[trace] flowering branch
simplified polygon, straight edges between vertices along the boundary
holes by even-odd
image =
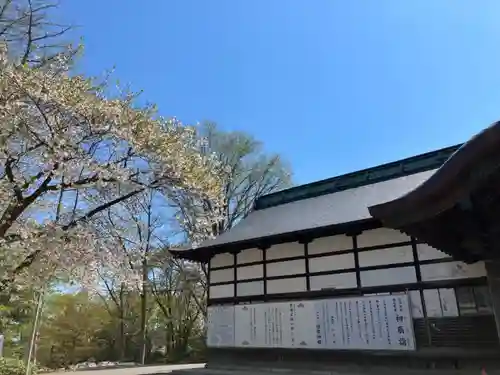
[[[157,115],[154,107],[137,108],[134,94],[127,92],[112,98],[106,97],[107,85],[79,76],[71,76],[67,73],[68,67],[67,54],[63,54],[42,68],[16,65],[10,62],[4,49],[0,54],[0,177],[0,290],[26,271],[36,269],[36,275],[41,275],[46,267],[55,267],[71,275],[89,282],[96,279],[99,263],[122,268],[125,262],[124,255],[117,250],[112,239],[103,237],[92,226],[92,221],[105,211],[151,188],[168,195],[173,192],[196,196],[216,202],[219,195],[220,177],[217,160],[200,152],[194,130],[173,119],[166,119]]]

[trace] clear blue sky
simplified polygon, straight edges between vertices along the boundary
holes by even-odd
[[[500,117],[500,0],[444,0],[162,0],[65,0],[62,11],[65,18],[81,25],[78,31],[85,39],[87,52],[81,66],[88,74],[97,74],[115,65],[117,76],[137,89],[144,89],[144,98],[158,104],[162,113],[191,123],[211,119],[226,129],[247,131],[264,142],[268,150],[282,154],[292,165],[296,183],[304,183],[371,166],[464,141]]]

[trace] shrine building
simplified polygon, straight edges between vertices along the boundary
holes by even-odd
[[[227,232],[197,248],[173,252],[176,257],[208,264],[208,331],[209,361],[265,361],[327,362],[343,354],[382,355],[403,358],[433,356],[455,358],[499,353],[500,285],[500,199],[500,123],[496,123],[464,144],[445,148],[382,165],[273,193],[259,198],[250,214]]]

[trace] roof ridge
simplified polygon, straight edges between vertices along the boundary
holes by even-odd
[[[308,199],[340,191],[389,180],[433,169],[439,168],[462,144],[458,144],[410,157],[349,173],[301,185],[296,186],[283,190],[265,195],[256,200],[254,210],[260,210],[305,199]]]

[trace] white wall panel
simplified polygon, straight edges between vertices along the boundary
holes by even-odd
[[[237,263],[239,264],[243,264],[253,262],[262,261],[263,259],[263,251],[259,249],[251,248],[253,249],[248,249],[244,250],[237,254]]]
[[[257,295],[263,295],[264,293],[264,282],[262,281],[253,281],[251,282],[247,282],[237,283],[237,295],[238,297],[242,296]]]
[[[374,266],[390,264],[397,263],[409,262],[413,262],[413,255],[411,246],[402,246],[404,247],[388,248],[389,249],[372,250],[359,252],[359,261],[360,267]]]
[[[337,251],[348,250],[353,248],[353,242],[352,237],[343,235],[339,235],[335,236],[325,237],[315,239],[310,243],[308,245],[308,254],[317,254]]]
[[[309,270],[311,273],[316,272],[330,271],[335,270],[349,269],[355,267],[354,256],[353,252],[346,254],[342,254],[322,257],[314,258],[309,258]]]
[[[263,266],[264,265],[260,264],[258,265],[239,267],[237,269],[237,280],[243,280],[255,278],[260,278],[264,276],[263,273]]]
[[[380,229],[371,230],[362,232],[361,235],[357,236],[357,247],[365,247],[376,246],[395,243],[407,241],[410,241],[410,237],[398,231],[386,228],[378,228]]]
[[[234,284],[226,284],[224,285],[210,286],[210,298],[217,298],[234,297]]]
[[[272,280],[267,280],[267,290],[268,294],[285,293],[301,292],[307,290],[306,281],[305,277],[298,277],[300,278],[295,278]]]
[[[213,267],[217,267],[230,266],[234,265],[234,258],[233,254],[225,253],[221,254],[218,254],[213,257],[210,262],[210,266]]]
[[[234,267],[229,269],[211,270],[210,273],[210,283],[216,283],[221,282],[234,281]]]
[[[286,275],[302,274],[305,273],[305,259],[299,259],[297,260],[286,261],[280,262],[267,264],[267,277]]]
[[[423,291],[424,298],[425,302],[425,307],[428,317],[442,317],[442,313],[441,304],[439,293],[437,289],[429,289]]]
[[[458,316],[459,312],[455,292],[453,288],[442,288],[444,289],[439,289],[439,293],[441,305],[442,313],[443,316],[454,317]]]
[[[428,317],[454,317],[459,316],[459,312],[456,298],[454,289],[450,288],[443,288],[441,289],[436,289],[424,290],[424,296],[426,308],[427,313]]]
[[[472,264],[467,264],[460,262],[445,262],[441,263],[421,265],[421,273],[423,281],[441,280],[452,279],[469,278],[486,276],[486,270],[483,262],[479,262]]]
[[[411,306],[412,317],[415,318],[420,318],[424,317],[423,310],[423,306],[421,298],[420,292],[416,290],[411,290],[413,291],[409,291],[410,302]]]
[[[364,271],[361,272],[361,283],[363,287],[372,286],[390,285],[408,283],[416,282],[416,275],[414,267],[400,267],[398,268],[384,269],[380,270]]]
[[[288,242],[290,243],[285,243],[272,246],[266,250],[266,260],[285,258],[299,256],[304,256],[305,254],[304,249],[304,245],[297,242]]]
[[[418,258],[420,261],[427,260],[439,259],[444,258],[450,256],[445,253],[438,250],[426,244],[418,244],[417,247]]]
[[[207,345],[210,347],[230,347],[234,346],[234,325],[235,321],[234,316],[234,306],[222,306],[211,306],[207,307]]]
[[[336,274],[316,276],[310,276],[310,284],[311,290],[317,290],[334,288],[335,289],[356,288],[357,286],[356,273],[344,273],[340,274]]]

